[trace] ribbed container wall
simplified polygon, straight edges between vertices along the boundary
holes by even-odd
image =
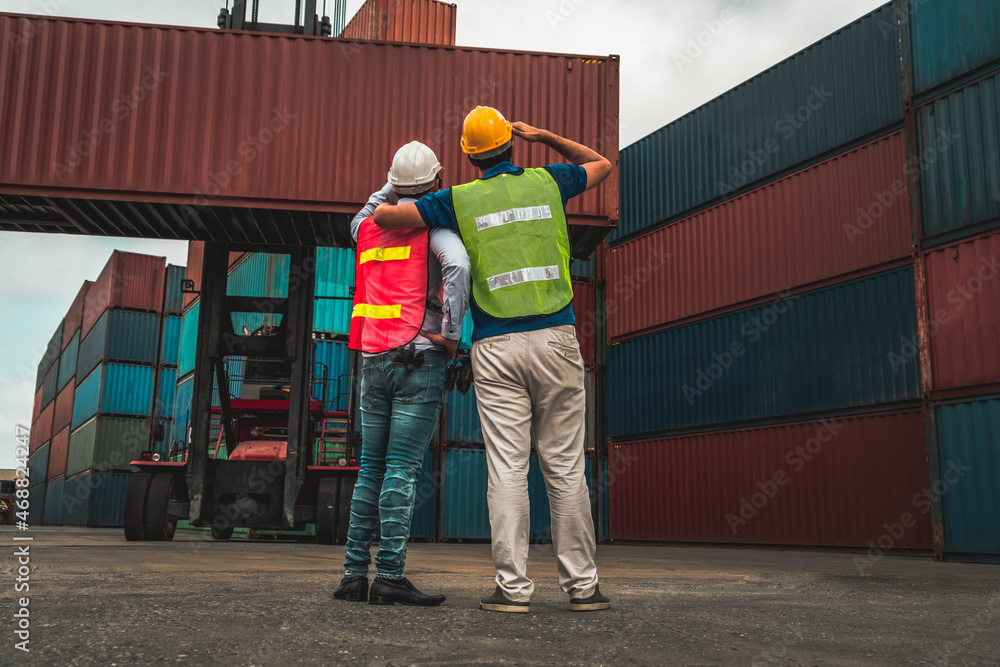
[[[172,315],[163,317],[162,322],[163,331],[160,350],[160,359],[159,363],[163,365],[176,366],[179,361],[181,330],[181,317],[176,315]]]
[[[70,425],[72,418],[73,409],[75,394],[75,385],[71,383],[57,396],[54,406],[52,421],[52,432],[57,432]]]
[[[42,387],[44,381],[49,375],[53,366],[58,367],[58,363],[62,346],[64,325],[64,321],[60,321],[55,331],[46,346],[38,365],[38,371],[36,375],[36,384],[35,389]],[[48,390],[54,392],[56,388],[54,385],[58,378],[58,369],[53,380],[53,386]]]
[[[173,416],[172,420],[171,443],[179,448],[185,448],[188,443],[188,431],[191,425],[191,407],[193,395],[194,379],[193,374],[179,380],[176,386]]]
[[[316,279],[314,309],[314,330],[319,331],[345,334],[349,334],[352,304],[351,290],[355,283],[355,250],[346,248],[317,248],[316,259]]]
[[[889,3],[847,26],[621,151],[621,226],[611,231],[608,239],[616,241],[652,225],[673,219],[807,162],[902,122],[903,114],[899,40],[886,38],[882,26],[896,26],[894,7]]]
[[[46,480],[50,480],[57,477],[65,476],[68,450],[70,437],[70,430],[67,426],[51,438]]]
[[[411,524],[410,537],[418,539],[433,539],[437,537],[437,513],[440,482],[436,474],[435,457],[436,451],[428,450],[425,454],[415,488],[415,499]]]
[[[29,486],[33,487],[46,482],[48,468],[51,442],[42,445],[30,455],[29,468]]]
[[[43,482],[31,487],[29,494],[29,501],[30,501],[28,522],[30,526],[37,526],[42,524],[47,483]]]
[[[44,504],[41,522],[44,525],[58,525],[60,521],[64,483],[65,479],[61,477],[47,481],[44,499]]]
[[[94,283],[91,281],[84,281],[69,309],[64,319],[63,325],[62,342],[62,348],[65,349],[75,335],[79,332],[81,327],[86,298],[90,290]]]
[[[432,0],[367,0],[347,23],[339,37],[347,39],[454,45],[455,39],[457,9],[455,4]]]
[[[187,311],[191,304],[197,300],[200,289],[202,275],[204,246],[204,242],[200,241],[190,241],[188,245],[188,250],[185,273],[185,280],[191,281],[192,285],[192,292],[183,293],[183,307],[182,312]]]
[[[940,476],[932,482],[931,488],[948,489],[941,496],[946,554],[988,554],[995,558],[1000,556],[1000,488],[997,483],[1000,478],[1000,395],[959,402],[940,404],[934,407]]]
[[[778,299],[763,306],[727,314],[624,341],[609,348],[607,410],[609,435],[614,438],[783,417],[919,399],[919,360],[915,358],[916,317],[912,268],[907,267],[787,298]]]
[[[931,327],[930,352],[934,391],[967,388],[974,392],[977,386],[1000,383],[1000,270],[1000,232],[932,250],[924,255]]]
[[[82,321],[81,337],[85,338],[101,316],[108,308],[124,308],[157,313],[162,308],[164,285],[165,261],[163,257],[151,256],[115,250],[86,297]]]
[[[67,478],[64,484],[61,514],[61,525],[82,526],[86,525],[87,515],[87,508],[90,492],[90,475]]]
[[[85,525],[89,527],[117,527],[123,525],[124,504],[128,484],[131,472],[104,472],[102,473],[88,473],[66,480],[63,494],[62,521],[63,525]]]
[[[893,535],[893,548],[931,549],[930,505],[920,500],[927,487],[924,423],[920,410],[912,410],[681,436],[616,444],[609,454],[613,475],[610,482],[611,537],[615,540],[628,540],[813,545],[867,548],[869,540],[879,545],[888,528],[903,523]]]
[[[350,390],[350,352],[346,343],[322,340],[315,342],[313,362],[313,378],[318,379],[325,374],[326,378],[324,395],[320,395],[319,388],[319,383],[313,383],[316,400],[325,399],[326,411],[348,410],[348,406]]]
[[[183,282],[186,274],[186,267],[177,265],[167,264],[165,269],[164,290],[164,298],[162,312],[166,314],[178,315],[182,313],[184,304]]]
[[[154,414],[157,418],[171,418],[173,414],[176,391],[177,377],[177,372],[175,368],[160,367],[159,371],[158,386]]]
[[[754,300],[772,298],[781,291],[835,278],[910,257],[910,223],[903,133],[896,132],[623,244],[612,249],[607,255],[608,335],[613,339]]]
[[[29,434],[29,453],[33,453],[39,447],[46,442],[51,439],[54,413],[54,405],[52,404],[42,410],[37,421],[33,426]]]
[[[150,416],[153,405],[153,368],[149,366],[140,366],[116,363],[106,363],[99,366],[81,383],[77,385],[72,422],[74,430],[96,414]]]
[[[101,416],[90,420],[79,428],[73,431],[70,437],[68,455],[66,461],[66,474],[72,476],[88,470],[128,470],[130,461],[137,460],[149,441],[150,425],[148,419],[108,417]]]
[[[921,194],[925,243],[933,243],[937,237],[944,242],[957,235],[967,235],[1000,226],[1000,71],[990,77],[970,84],[919,108],[916,112],[917,133],[921,155]]]
[[[915,93],[922,93],[983,66],[1000,60],[1000,42],[995,31],[1000,23],[1000,9],[995,0],[922,0],[913,12],[908,12],[913,56],[913,77]]]
[[[442,507],[440,533],[441,539],[460,540],[464,539],[481,540],[489,539],[491,534],[486,494],[488,478],[485,450],[479,449],[449,449],[444,450],[445,462],[444,482],[441,493]]]
[[[0,34],[22,34],[28,29],[44,37],[27,41],[0,64],[0,89],[21,91],[19,95],[0,98],[0,144],[10,156],[47,156],[38,160],[10,159],[0,164],[0,183],[7,189],[47,188],[89,192],[92,198],[122,199],[141,193],[151,201],[192,204],[210,196],[212,205],[283,209],[288,201],[305,210],[355,213],[384,178],[394,150],[419,136],[432,145],[454,184],[473,181],[478,175],[459,148],[461,116],[470,99],[496,106],[509,118],[530,118],[536,126],[558,128],[566,137],[604,139],[604,156],[617,165],[619,61],[614,57],[587,57],[420,45],[361,42],[170,26],[142,26],[89,20],[2,15]],[[115,100],[144,81],[149,92],[138,109],[75,169],[57,177],[51,163],[98,125],[109,110],[92,100]],[[308,219],[293,229],[278,229],[266,214],[256,221],[226,217],[226,231],[199,224],[187,225],[199,239],[229,237],[239,241],[309,243],[329,235],[330,229],[314,229]],[[615,174],[604,184],[572,200],[568,213],[577,221],[609,227],[618,209]],[[228,162],[246,155],[245,140],[271,126],[279,129],[271,143],[215,193],[216,183],[192,176],[216,172]],[[339,91],[360,91],[391,71],[394,97],[423,112],[403,114],[383,96],[342,95]],[[136,234],[176,239],[179,221],[149,216]],[[522,165],[544,165],[553,160],[552,151],[540,144],[521,143],[517,152]],[[300,86],[294,104],[289,95],[289,72],[323,71],[324,86]],[[333,156],[363,155],[373,158],[353,161],[349,168]],[[114,222],[132,232],[128,220],[93,223],[111,230]],[[46,132],[27,131],[25,118],[44,125]],[[240,109],[219,123],[219,109]],[[177,112],[178,100],[201,100]],[[252,89],[254,104],[246,104],[245,94]],[[151,85],[149,71],[159,73]]]
[[[103,361],[113,361],[140,364],[156,364],[161,322],[162,318],[157,313],[112,309],[104,312],[91,329],[81,345],[76,368],[77,383],[79,384]]]
[[[445,432],[445,440],[450,443],[479,444],[484,444],[482,426],[478,412],[475,393],[475,385],[469,388],[467,393],[463,394],[455,388],[446,394],[446,406],[447,414]]]
[[[178,357],[178,375],[186,375],[195,369],[197,331],[200,302],[195,302],[189,310],[182,315],[180,342]]]
[[[57,359],[51,366],[45,375],[42,387],[42,399],[41,403],[43,408],[51,403],[55,398],[58,392],[58,378],[60,365]]]
[[[59,365],[57,391],[62,391],[65,386],[74,378],[76,369],[80,340],[79,336],[76,334],[62,352],[59,361]]]
[[[598,324],[595,297],[595,286],[591,283],[573,280],[574,298],[572,304],[574,315],[576,320],[575,329],[582,356],[585,364],[594,364],[596,357]],[[600,345],[605,345],[603,340]]]

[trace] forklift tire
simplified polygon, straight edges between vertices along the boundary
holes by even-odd
[[[174,482],[173,475],[168,473],[160,473],[153,476],[147,497],[145,519],[145,529],[146,539],[150,541],[171,541],[175,534],[177,519],[169,517],[168,512],[169,503],[173,495]]]
[[[214,525],[210,527],[211,533],[213,539],[222,541],[229,540],[232,536],[234,530],[234,526],[228,526],[224,528],[219,528]]]
[[[351,512],[351,505],[354,489],[356,484],[357,478],[349,478],[345,477],[340,480],[340,494],[338,512],[338,519],[336,540],[335,544],[346,544]]]
[[[126,492],[123,522],[126,541],[142,541],[146,540],[145,525],[145,520],[147,501],[150,485],[152,481],[152,475],[148,473],[133,473],[130,477]]]
[[[319,481],[317,497],[316,520],[316,535],[318,544],[330,545],[335,544],[337,533],[337,502],[339,494],[339,479],[335,477],[326,477]]]

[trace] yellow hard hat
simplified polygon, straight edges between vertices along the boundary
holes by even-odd
[[[461,147],[464,152],[480,158],[486,158],[502,153],[510,144],[512,140],[512,134],[511,125],[497,109],[490,107],[478,106],[466,116],[463,125],[463,132],[461,140]]]

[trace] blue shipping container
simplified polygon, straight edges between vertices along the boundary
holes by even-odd
[[[155,403],[156,407],[155,416],[161,418],[171,418],[173,414],[176,391],[177,377],[177,370],[173,368],[161,368],[159,370],[159,386]]]
[[[103,313],[81,344],[76,366],[76,375],[78,384],[85,378],[103,361],[112,361],[143,364],[152,364],[156,362],[158,341],[160,335],[161,317],[155,313],[110,309]]]
[[[168,264],[166,268],[165,281],[163,313],[180,315],[183,309],[183,286],[182,284],[186,274],[186,267]]]
[[[188,311],[182,315],[180,345],[178,359],[178,375],[185,375],[195,369],[197,333],[200,303],[196,301]]]
[[[30,527],[41,525],[43,516],[44,502],[47,487],[47,483],[43,482],[30,488],[29,495],[29,508],[28,521]]]
[[[48,467],[50,455],[50,442],[46,442],[35,451],[31,456],[29,460],[29,486],[36,486],[42,484],[46,481]]]
[[[449,449],[444,452],[445,459],[444,483],[441,490],[442,514],[442,524],[440,528],[440,537],[446,539],[489,539],[491,534],[487,502],[487,494],[488,476],[485,450],[477,449]]]
[[[894,6],[889,3],[620,151],[621,226],[610,231],[609,240],[616,241],[664,221],[676,219],[783,173],[803,166],[863,138],[878,134],[902,122],[902,88],[898,37],[885,38],[883,25],[896,25]]]
[[[35,390],[36,392],[42,385],[43,380],[50,371],[53,365],[57,365],[62,347],[62,335],[64,324],[64,320],[60,320],[59,325],[48,343],[38,366]],[[51,390],[55,392],[55,385]]]
[[[194,382],[193,374],[179,380],[176,386],[173,416],[171,427],[171,442],[178,448],[184,448],[188,443],[188,430],[190,426],[192,397]]]
[[[85,526],[87,521],[87,508],[90,492],[90,473],[85,474],[67,479],[64,484],[60,522],[64,525]]]
[[[912,267],[905,267],[757,306],[624,341],[609,348],[607,370],[607,420],[610,437],[619,438],[697,427],[709,427],[916,399],[920,397],[915,300]]]
[[[1000,224],[1000,71],[994,76],[962,88],[917,110],[917,123],[922,169],[920,173],[924,237],[952,234],[941,239],[945,241],[957,234],[968,235]]]
[[[106,363],[100,365],[81,383],[77,386],[74,400],[72,426],[74,430],[96,414],[147,416],[151,414],[153,403],[153,367],[116,363]]]
[[[176,366],[179,361],[181,330],[181,317],[176,315],[172,315],[163,317],[163,331],[161,342],[160,363],[165,365]]]
[[[447,393],[447,414],[445,436],[446,442],[461,443],[485,443],[476,401],[474,384],[465,395],[461,394],[456,388]]]
[[[58,358],[52,365],[44,378],[44,382],[42,386],[42,391],[41,408],[44,409],[55,397],[57,393],[59,374],[59,367]]]
[[[44,525],[58,525],[61,520],[62,499],[64,484],[64,477],[58,477],[47,481],[46,486],[45,497],[41,523]]]
[[[350,387],[350,352],[347,343],[323,340],[315,341],[313,372],[313,378],[317,380],[325,376],[325,390],[322,383],[313,382],[314,400],[325,399],[326,411],[348,410],[348,406]]]
[[[920,0],[909,15],[915,93],[919,94],[978,68],[1000,59],[1000,41],[997,37],[997,29],[1000,24],[1000,5],[994,0]]]
[[[986,397],[935,406],[935,414],[940,474],[941,479],[932,481],[931,489],[936,482],[940,482],[946,552],[1000,556],[1000,433],[1000,395]]]
[[[428,450],[425,454],[422,466],[416,483],[414,507],[411,524],[410,537],[420,539],[431,539],[437,537],[437,502],[440,484],[439,476],[435,474],[434,451]]]
[[[80,342],[79,332],[73,336],[70,342],[62,352],[59,360],[58,385],[58,389],[60,392],[75,375]]]

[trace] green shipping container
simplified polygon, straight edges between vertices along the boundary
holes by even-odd
[[[150,428],[148,420],[131,418],[99,417],[87,422],[71,434],[67,462],[67,475],[72,476],[88,470],[127,470],[131,461],[136,460],[149,444]]]

